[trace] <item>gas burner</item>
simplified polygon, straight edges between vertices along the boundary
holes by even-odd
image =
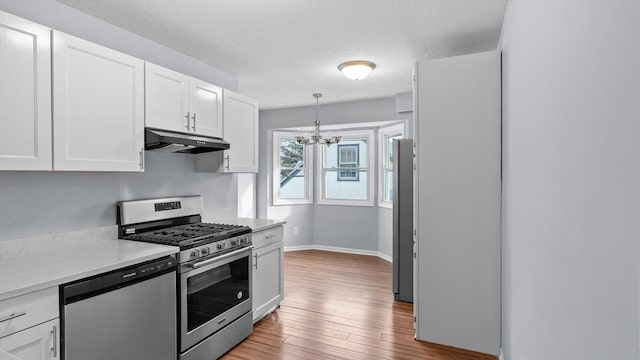
[[[204,257],[213,257],[233,250],[251,245],[251,229],[246,226],[201,222],[202,200],[199,196],[164,199],[128,201],[118,203],[119,238],[129,240],[140,241],[180,247],[180,263]]]
[[[245,233],[250,232],[249,228],[244,226],[224,224],[204,223],[194,223],[190,224],[176,226],[128,235],[124,237],[125,239],[143,241],[178,246],[187,248],[202,245],[210,242],[214,242]]]

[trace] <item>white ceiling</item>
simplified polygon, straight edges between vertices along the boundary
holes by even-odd
[[[113,0],[107,1],[85,0],[57,0],[61,2],[238,76],[240,92],[258,99],[262,109],[315,104],[311,93],[322,92],[321,104],[360,99],[386,97],[411,90],[411,71],[416,60],[443,57],[496,49],[507,0]],[[376,62],[377,68],[367,78],[357,81],[347,79],[336,68],[342,61],[364,59]]]

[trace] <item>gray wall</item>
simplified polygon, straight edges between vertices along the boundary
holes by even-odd
[[[228,216],[236,216],[237,184],[235,175],[195,173],[194,155],[170,154],[159,154],[146,152],[146,172],[140,173],[0,172],[0,239],[7,239],[115,224],[115,201],[151,197],[198,194],[203,194],[206,212]],[[237,90],[237,77],[146,39],[52,0],[0,0],[0,9],[56,29],[211,82],[233,90]]]
[[[223,216],[236,216],[237,190],[236,175],[224,174],[195,173],[195,156],[188,154],[170,154],[146,152],[145,159],[146,168],[144,173],[88,173],[66,172],[0,172],[0,240],[10,239],[117,224],[115,203],[120,200],[188,195],[202,195],[207,214]]]
[[[388,208],[378,207],[377,229],[378,231],[378,251],[392,258],[393,256],[393,210]]]
[[[639,359],[639,279],[640,109],[640,1],[509,1],[502,32],[503,72],[503,348],[506,360],[563,359]]]
[[[43,25],[96,43],[171,69],[215,84],[222,87],[237,91],[238,85],[238,77],[152,41],[58,2],[54,0],[0,0],[0,9]]]
[[[308,106],[284,109],[266,110],[260,112],[260,170],[257,187],[258,217],[282,218],[288,221],[285,227],[285,246],[317,245],[376,251],[390,251],[386,254],[391,256],[391,229],[382,227],[382,233],[389,234],[388,245],[380,249],[378,230],[380,211],[388,210],[374,207],[311,205],[272,206],[271,191],[272,161],[272,131],[276,129],[300,126],[311,126],[315,118],[315,106]],[[319,118],[322,124],[360,123],[404,119],[410,119],[411,115],[396,113],[396,98],[388,98],[321,105]],[[384,225],[391,225],[391,211],[387,211],[389,219]],[[298,227],[300,235],[293,235],[293,227]]]
[[[314,219],[314,245],[373,251],[378,251],[378,227],[374,224],[378,219],[378,213],[377,206],[367,207],[317,205],[315,209]]]

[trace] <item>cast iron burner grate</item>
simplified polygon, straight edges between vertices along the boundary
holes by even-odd
[[[237,225],[206,223],[194,223],[166,228],[142,233],[129,235],[125,237],[126,239],[156,243],[177,246],[193,243],[197,241],[207,240],[207,242],[231,237],[237,232],[243,231],[247,227]]]

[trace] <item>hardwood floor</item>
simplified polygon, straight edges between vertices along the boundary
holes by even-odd
[[[253,334],[242,343],[223,356],[225,360],[248,359],[355,359],[367,360],[371,359],[494,360],[493,356],[468,351],[414,340],[412,304],[394,301],[391,286],[391,264],[377,257],[310,250],[285,253],[285,297],[280,309],[255,324]]]

